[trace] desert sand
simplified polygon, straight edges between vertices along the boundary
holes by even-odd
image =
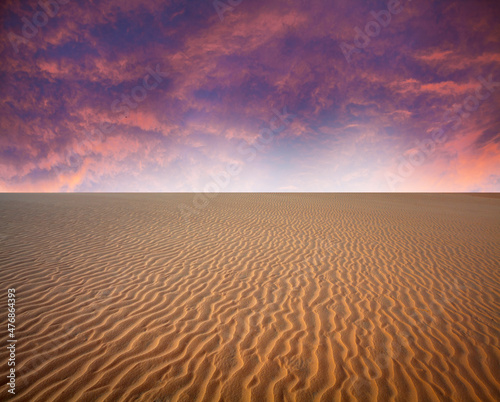
[[[336,401],[344,400],[415,401],[500,401],[500,195],[455,194],[218,194],[189,218],[180,212],[179,205],[193,205],[193,194],[1,194],[0,199],[0,229],[1,339],[6,339],[7,317],[6,306],[7,288],[16,288],[17,381],[15,397],[7,393],[7,351],[3,340],[0,355],[0,399],[18,401]]]

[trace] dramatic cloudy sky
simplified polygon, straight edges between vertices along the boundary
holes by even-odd
[[[1,4],[0,125],[0,191],[358,191],[500,191],[500,52],[500,3],[496,0],[413,1],[337,0],[154,0],[63,1],[47,0],[46,13],[36,0],[6,1]],[[379,14],[383,27],[373,22],[378,12],[389,8],[393,12]],[[359,33],[367,30],[371,37]]]

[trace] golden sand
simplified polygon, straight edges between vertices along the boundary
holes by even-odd
[[[500,400],[500,197],[454,194],[220,194],[187,220],[179,211],[179,204],[192,204],[193,194],[98,194],[38,195],[5,194],[0,195],[0,282],[3,295],[1,339],[7,339],[6,289],[16,287],[17,382],[15,398],[7,394],[7,381],[1,386],[0,400],[27,401],[303,401],[378,400],[383,401]],[[0,371],[7,375],[7,351],[1,346]]]

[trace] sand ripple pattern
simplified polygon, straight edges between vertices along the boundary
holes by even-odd
[[[102,194],[24,195],[0,194],[0,263],[3,307],[8,287],[17,288],[17,394],[12,401],[355,401],[475,401],[500,401],[500,196],[481,197],[462,194],[219,194],[207,207],[186,221],[177,206],[192,203],[192,194]],[[0,361],[5,362],[8,354],[2,347]],[[4,384],[0,400],[8,399]]]

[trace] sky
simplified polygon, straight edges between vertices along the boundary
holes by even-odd
[[[372,192],[500,192],[500,2],[493,0],[457,1],[285,0],[115,0],[78,2],[74,0],[6,1],[0,7],[0,192]]]

